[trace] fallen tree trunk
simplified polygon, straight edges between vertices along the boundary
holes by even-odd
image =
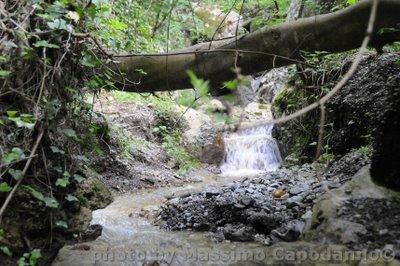
[[[119,80],[118,86],[121,90],[141,92],[147,92],[186,89],[191,87],[186,71],[189,69],[193,71],[200,77],[209,81],[214,89],[221,87],[221,82],[233,79],[236,75],[233,71],[236,62],[242,73],[246,75],[255,73],[274,68],[292,64],[298,61],[300,51],[310,52],[323,51],[330,53],[340,52],[358,48],[364,38],[370,13],[372,0],[364,0],[355,5],[333,13],[306,18],[272,27],[267,27],[239,37],[226,40],[213,42],[210,49],[210,43],[200,44],[168,54],[139,55],[122,58],[118,65],[121,72],[126,74],[126,79],[131,82]],[[372,47],[379,49],[385,44],[400,40],[400,0],[380,0],[372,38],[370,43]],[[140,74],[139,69],[147,73],[146,75]]]

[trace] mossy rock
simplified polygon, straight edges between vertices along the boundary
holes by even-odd
[[[82,205],[92,210],[100,209],[104,208],[112,202],[113,197],[110,191],[97,177],[98,174],[94,171],[89,169],[85,171],[85,175],[87,176],[86,180],[81,184],[77,191],[78,198],[81,202]]]

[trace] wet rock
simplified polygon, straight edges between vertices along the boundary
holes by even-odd
[[[293,187],[289,190],[289,193],[292,195],[297,195],[302,193],[308,190],[309,189],[308,186],[298,185]]]
[[[201,153],[201,157],[200,158],[201,162],[211,164],[220,165],[224,159],[225,157],[225,145],[223,140],[222,135],[218,134],[215,138],[212,144],[208,145],[206,145],[203,149]]]
[[[93,224],[95,225],[90,225],[81,235],[82,240],[87,241],[95,240],[95,239],[101,235],[103,227],[102,226],[98,224]]]
[[[325,193],[313,167],[309,165],[299,167],[283,168],[271,173],[266,173],[254,179],[248,178],[219,187],[207,188],[205,192],[192,194],[188,196],[171,199],[159,210],[157,217],[162,223],[164,228],[175,230],[189,229],[198,230],[211,230],[213,238],[218,240],[227,239],[237,241],[254,240],[256,234],[264,236],[263,238],[257,237],[262,242],[274,243],[281,241],[291,241],[302,234],[302,222],[310,218],[311,210],[317,195]],[[278,199],[273,196],[274,191],[279,191],[284,194]],[[233,228],[241,229],[239,234],[234,234]],[[328,186],[332,181],[326,180],[324,186]],[[327,174],[323,173],[321,178],[325,179]],[[275,235],[271,235],[273,230],[277,230]],[[339,166],[334,169],[341,169]]]
[[[273,230],[271,233],[275,236],[285,241],[289,242],[297,240],[303,232],[305,227],[305,222],[301,220],[292,220],[294,221],[290,221],[288,224],[287,223],[283,229],[284,232],[282,233],[277,230]]]
[[[254,239],[254,233],[252,228],[244,226],[228,224],[222,229],[223,231],[224,238],[230,240],[243,242],[246,241],[253,241]]]
[[[220,193],[221,192],[216,189],[210,189],[206,191],[205,194],[206,198],[208,199],[214,196],[216,196],[220,194]]]
[[[355,177],[343,186],[337,189],[331,190],[328,196],[318,201],[314,208],[314,214],[305,233],[305,239],[315,241],[319,241],[323,238],[331,243],[344,243],[348,248],[356,250],[361,250],[365,249],[370,251],[384,248],[388,244],[394,245],[395,252],[400,251],[399,235],[400,201],[400,194],[378,186],[373,183],[369,174],[368,165],[359,171]],[[351,195],[347,192],[351,187]]]
[[[254,205],[252,204],[256,201],[252,198],[250,197],[245,197],[241,199],[241,203],[246,207],[248,207],[252,205]]]
[[[386,186],[386,187],[400,191],[400,144],[398,137],[400,133],[400,73],[397,77],[393,77],[388,86],[393,88],[389,96],[391,100],[388,108],[389,110],[384,113],[382,117],[382,121],[379,125],[377,130],[378,134],[374,142],[374,152],[372,157],[371,174],[375,181],[379,184]],[[398,67],[398,72],[400,72],[400,67]]]

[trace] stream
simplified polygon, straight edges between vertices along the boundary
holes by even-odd
[[[226,161],[221,168],[223,174],[217,175],[204,174],[201,182],[188,184],[178,187],[165,187],[147,190],[142,190],[135,193],[117,196],[112,204],[103,209],[94,211],[91,224],[99,224],[103,226],[102,235],[94,241],[87,243],[80,248],[65,246],[59,253],[53,265],[224,265],[246,261],[246,266],[252,261],[256,264],[266,259],[264,248],[258,243],[229,242],[231,241],[215,242],[203,232],[183,231],[166,231],[151,223],[147,215],[158,208],[168,198],[187,195],[190,193],[203,191],[214,186],[219,186],[240,179],[244,176],[256,176],[266,171],[272,171],[279,166],[281,159],[275,140],[271,136],[272,126],[264,128],[235,133],[225,136],[227,156]]]

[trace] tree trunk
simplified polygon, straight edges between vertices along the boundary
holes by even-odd
[[[186,71],[190,69],[195,72],[197,76],[210,81],[211,87],[218,90],[223,81],[232,80],[235,76],[233,70],[236,61],[241,73],[246,75],[260,72],[265,70],[292,64],[299,59],[299,51],[313,52],[320,51],[331,53],[346,51],[359,47],[365,35],[371,9],[372,0],[364,0],[352,6],[336,12],[297,20],[272,27],[266,27],[254,32],[238,37],[237,41],[233,38],[221,41],[212,42],[211,50],[209,50],[210,43],[203,43],[168,54],[148,55],[135,56],[123,58],[118,65],[121,72],[126,74],[126,78],[129,82],[118,81],[118,86],[121,90],[141,92],[148,92],[183,89],[191,87]],[[372,38],[370,45],[379,49],[384,45],[400,39],[400,0],[380,0]],[[140,74],[139,68],[148,74]],[[389,30],[382,33],[382,29],[397,29]],[[131,82],[137,82],[136,86]]]

